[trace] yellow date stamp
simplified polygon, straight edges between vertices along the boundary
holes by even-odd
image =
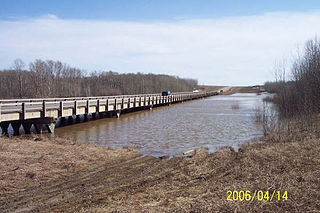
[[[228,191],[227,192],[227,200],[232,201],[238,201],[236,200],[245,201],[254,201],[255,199],[259,201],[263,201],[263,200],[267,201],[280,200],[287,200],[288,198],[288,192],[286,191],[282,191],[282,192],[279,190],[267,191],[257,190],[253,191],[255,192],[247,190],[246,191],[242,190],[238,191],[236,190],[232,191],[230,190]]]

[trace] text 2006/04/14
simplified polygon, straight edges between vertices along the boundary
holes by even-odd
[[[259,200],[260,201],[264,200],[268,201],[277,200],[286,200],[288,199],[288,195],[287,191],[282,192],[279,190],[268,191],[256,190],[253,192],[252,192],[248,190],[244,191],[242,190],[240,191],[227,191],[227,200],[232,201],[240,200],[241,201],[252,201],[255,199]]]

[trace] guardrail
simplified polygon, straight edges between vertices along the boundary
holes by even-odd
[[[77,100],[91,100],[104,99],[117,98],[121,98],[126,97],[124,98],[136,97],[157,96],[161,96],[161,94],[159,93],[155,93],[153,94],[145,94],[125,95],[108,96],[104,96],[84,97],[77,97],[57,98],[42,98],[22,99],[0,99],[0,104],[15,103],[30,102],[34,102],[53,101],[58,101]],[[170,94],[173,95],[192,94],[198,94],[200,93],[182,92],[177,92]]]

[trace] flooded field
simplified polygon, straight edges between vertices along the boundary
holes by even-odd
[[[237,149],[239,143],[258,137],[262,135],[262,127],[256,123],[254,117],[257,106],[262,103],[264,95],[248,94],[235,94],[230,96],[215,96],[210,98],[173,105],[169,107],[163,107],[155,108],[151,111],[147,110],[121,115],[120,118],[109,118],[92,121],[64,127],[56,129],[55,135],[61,137],[67,137],[73,140],[85,143],[105,145],[112,147],[119,147],[134,146],[142,153],[146,155],[160,156],[165,155],[178,156],[189,149],[208,148],[209,152],[213,152],[223,146],[231,146]]]

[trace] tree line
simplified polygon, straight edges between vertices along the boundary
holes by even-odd
[[[4,70],[0,71],[0,98],[4,99],[13,98],[38,98],[61,97],[94,96],[116,95],[129,94],[159,93],[164,90],[169,90],[173,92],[191,91],[199,83],[194,79],[185,79],[174,76],[155,74],[130,73],[126,74],[121,74],[110,71],[93,72],[88,75],[86,72],[78,68],[72,67],[65,63],[58,61],[37,59],[29,64],[28,69],[26,69],[26,64],[20,59],[16,59],[11,69]]]
[[[274,101],[278,107],[281,116],[286,117],[309,116],[318,115],[320,111],[320,43],[317,39],[313,39],[306,42],[304,49],[303,54],[296,58],[293,63],[289,75],[287,74],[285,69],[278,69],[275,82],[266,82],[265,87],[266,91],[275,93]]]

